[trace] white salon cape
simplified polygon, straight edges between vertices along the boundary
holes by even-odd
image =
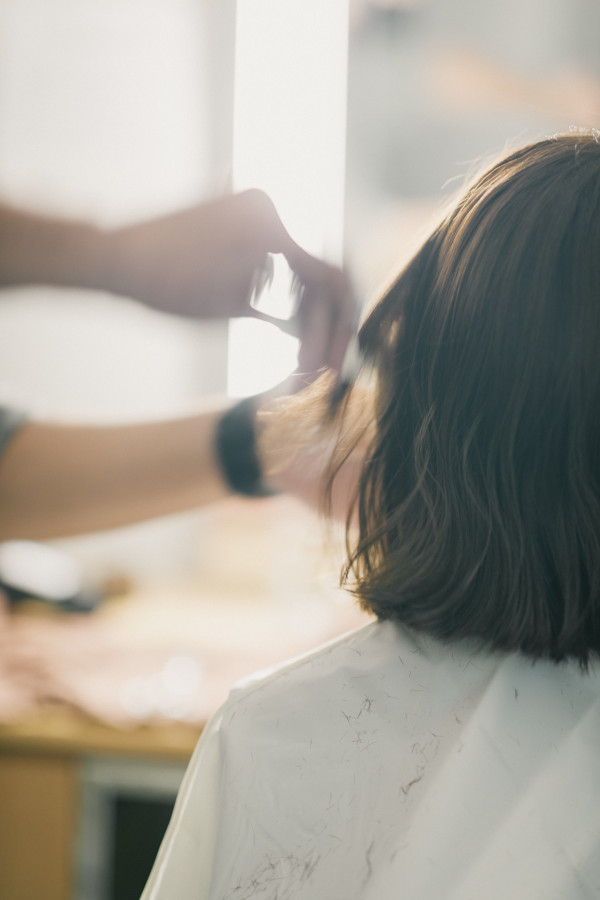
[[[582,673],[575,664],[533,663],[521,656],[483,653],[467,643],[444,645],[389,623],[374,623],[236,689],[205,730],[185,777],[169,827],[142,900],[460,900],[575,900],[600,897],[600,675]]]

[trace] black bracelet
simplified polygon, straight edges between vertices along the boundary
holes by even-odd
[[[226,482],[233,492],[250,497],[266,497],[275,495],[277,491],[268,487],[263,480],[262,473],[256,450],[255,417],[257,397],[248,397],[236,404],[223,415],[217,424],[215,436],[216,455]]]

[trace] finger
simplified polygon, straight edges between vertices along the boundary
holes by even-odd
[[[292,238],[287,235],[288,241],[287,249],[281,249],[291,269],[304,285],[315,287],[328,282],[332,276],[332,272],[338,271],[335,267],[310,254],[294,242]]]
[[[243,243],[249,243],[265,252],[282,253],[287,257],[297,258],[301,260],[305,252],[300,247],[292,238],[283,224],[274,204],[268,195],[262,190],[253,188],[233,196],[233,200],[237,205],[237,220],[240,230],[240,237]]]
[[[301,298],[298,313],[298,319],[300,327],[300,345],[298,357],[298,367],[304,374],[313,375],[323,368],[328,366],[329,358],[331,331],[331,311],[324,297],[319,293],[305,289]]]
[[[340,375],[344,362],[348,346],[356,332],[358,316],[355,296],[348,276],[340,270],[331,268],[328,274],[328,279],[326,301],[329,312],[329,341],[327,365]]]
[[[344,364],[347,360],[348,347],[355,335],[358,316],[356,303],[349,278],[339,270],[329,267],[326,282],[317,288],[307,288],[303,290],[300,308],[303,320],[303,342],[306,348],[303,356],[313,369],[324,366],[333,369],[341,378]]]

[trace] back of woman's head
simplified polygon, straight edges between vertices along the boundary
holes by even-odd
[[[360,333],[362,348],[378,374],[376,433],[362,473],[359,495],[359,537],[345,575],[364,604],[382,618],[393,618],[443,638],[476,636],[492,646],[559,660],[573,655],[583,663],[600,648],[600,145],[597,134],[577,132],[541,141],[510,154],[481,177],[439,226],[368,317]]]

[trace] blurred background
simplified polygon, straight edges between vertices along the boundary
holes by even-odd
[[[258,185],[270,192],[290,233],[309,250],[348,267],[363,305],[374,300],[465,180],[490,158],[517,144],[576,126],[600,127],[600,4],[593,0],[189,0],[0,0],[0,196],[7,201],[59,215],[88,218],[108,226],[156,215],[235,189]],[[134,603],[120,613],[119,624],[101,617],[92,636],[79,623],[54,634],[55,646],[72,665],[61,696],[87,715],[90,732],[65,719],[13,725],[0,735],[0,787],[21,786],[0,816],[0,845],[10,831],[30,834],[34,820],[63,843],[51,853],[43,895],[50,900],[118,900],[137,896],[172,806],[172,798],[201,722],[226,692],[230,679],[304,649],[356,623],[355,611],[334,593],[338,559],[325,558],[313,518],[291,501],[281,498],[264,505],[233,500],[221,507],[55,544],[76,560],[91,584],[122,579],[136,595]],[[107,295],[34,288],[3,292],[0,304],[0,399],[51,417],[101,423],[179,415],[215,395],[243,396],[273,384],[294,366],[295,343],[263,323],[183,322]],[[49,622],[18,623],[31,660],[46,647]],[[13,871],[37,860],[39,841],[11,861]],[[140,828],[140,815],[156,832],[141,846],[127,842]],[[106,660],[126,653],[129,668],[111,676]],[[102,678],[119,702],[120,715],[99,695]],[[15,881],[3,894],[13,900],[33,895]],[[188,685],[203,684],[201,701],[192,709]],[[132,722],[157,728],[132,738]],[[130,884],[124,876],[139,856],[141,866]],[[275,282],[285,305],[286,272]],[[141,637],[133,653],[123,632]],[[39,809],[40,796],[50,797],[46,819]],[[189,635],[175,634],[178,615]],[[79,693],[73,690],[72,671],[78,672]],[[218,668],[226,652],[236,660]],[[186,721],[191,733],[176,731]]]
[[[481,162],[513,144],[576,125],[600,124],[600,5],[594,0],[507,0],[493,4],[464,0],[335,0],[324,2],[225,0],[4,0],[0,5],[0,194],[9,200],[57,214],[88,217],[108,226],[158,214],[231,189],[256,185],[269,190],[294,236],[311,250],[347,264],[365,303],[392,274],[443,204]],[[231,329],[219,323],[189,324],[101,294],[83,298],[65,290],[33,289],[4,294],[0,309],[0,396],[49,415],[102,422],[170,415],[189,410],[202,397],[217,393],[248,394],[277,379],[293,355],[293,347],[277,351],[268,326],[243,323]],[[94,574],[118,569],[138,578],[203,566],[204,513],[68,543]],[[275,368],[259,371],[265,358]]]

